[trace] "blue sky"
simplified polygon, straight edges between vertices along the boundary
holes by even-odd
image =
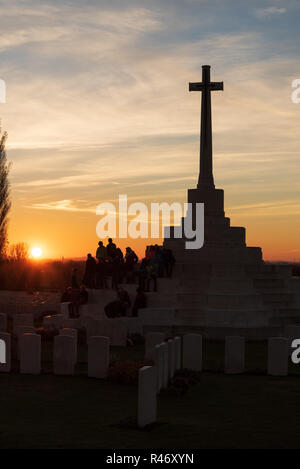
[[[224,92],[213,93],[214,164],[216,185],[225,189],[226,209],[234,224],[247,225],[249,243],[263,246],[267,257],[300,258],[299,230],[299,107],[291,102],[291,81],[300,77],[299,50],[299,1],[223,1],[179,0],[55,2],[0,0],[0,77],[7,83],[7,103],[0,105],[2,127],[9,132],[8,155],[13,164],[11,174],[13,201],[10,228],[11,242],[23,241],[42,244],[49,255],[84,255],[86,246],[95,244],[96,206],[99,202],[115,200],[119,193],[127,193],[129,199],[144,201],[185,201],[187,188],[196,186],[198,168],[200,96],[188,92],[188,81],[201,80],[201,64],[212,65],[212,80],[224,82]],[[280,235],[275,239],[270,235],[276,229]],[[71,233],[74,242],[71,247],[67,241]]]

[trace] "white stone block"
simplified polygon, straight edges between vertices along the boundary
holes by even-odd
[[[169,373],[168,369],[169,369],[168,347],[168,344],[165,342],[164,341],[161,345],[160,343],[160,347],[162,354],[162,369],[163,367],[162,374],[162,388],[166,388],[168,387]]]
[[[164,360],[162,344],[155,346],[155,366],[157,374],[157,392],[159,393],[162,387],[163,383],[163,372]]]
[[[64,329],[60,329],[59,334],[61,335],[74,337],[75,338],[74,345],[74,351],[73,355],[75,360],[74,365],[75,365],[77,361],[78,349],[78,332],[76,329],[66,328],[62,328]]]
[[[139,370],[138,389],[138,416],[137,418],[139,427],[142,428],[152,423],[156,422],[157,412],[157,394],[156,371],[155,367],[145,366]]]
[[[73,375],[75,370],[75,365],[77,360],[77,356],[75,354],[76,346],[77,342],[75,337],[70,335],[56,335],[54,339],[53,360],[54,374],[61,375]]]
[[[178,337],[178,336],[174,338],[175,348],[175,369],[178,370],[182,368],[182,352],[181,337]]]
[[[21,374],[34,374],[36,375],[41,373],[41,336],[37,334],[29,333],[24,333],[20,338],[20,370]]]
[[[65,319],[69,318],[69,306],[70,302],[64,302],[60,304],[60,311],[63,316]]]
[[[109,342],[110,342],[108,337],[95,336],[91,336],[88,340],[88,376],[96,378],[106,378],[107,376],[109,365],[109,353],[110,347]]]
[[[183,352],[182,356],[183,364],[183,368],[190,369],[196,371],[202,371],[202,336],[199,334],[188,334],[183,336]]]
[[[0,348],[1,352],[0,357],[0,372],[10,372],[11,368],[11,334],[3,332],[0,332]]]
[[[237,336],[229,336],[225,338],[225,364],[224,369],[225,373],[232,374],[244,373],[245,357],[245,338]]]
[[[0,316],[0,332],[7,332],[7,315],[3,313],[1,313]]]
[[[24,326],[33,327],[34,323],[33,315],[32,313],[28,313],[26,314],[16,314],[13,319],[13,331],[15,335],[18,335],[18,330],[20,326]]]
[[[63,322],[63,326],[64,328],[79,329],[81,326],[81,319],[79,318],[64,318]]]
[[[290,349],[289,345],[289,341],[287,338],[279,337],[269,338],[268,345],[268,374],[275,376],[284,376],[288,375],[288,363],[289,349]]]
[[[173,378],[175,372],[176,364],[176,354],[175,343],[174,339],[169,339],[168,342],[168,361],[169,359],[168,368],[168,376],[169,380]]]
[[[145,341],[145,359],[148,360],[154,360],[155,356],[155,345],[160,344],[164,341],[164,337],[165,337],[164,333],[156,332],[149,332],[146,334]]]
[[[113,319],[112,320],[112,339],[111,344],[114,346],[123,346],[123,347],[127,345],[127,329],[128,331],[127,323],[120,318],[120,320],[117,318]]]

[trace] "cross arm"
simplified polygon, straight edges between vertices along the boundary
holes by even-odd
[[[205,84],[207,83],[200,82],[196,82],[194,83],[189,83],[189,91],[203,91],[206,89],[210,90],[211,91],[223,90],[224,89],[224,85],[223,82],[212,82]]]
[[[209,85],[209,87],[211,91],[224,90],[224,86],[223,82],[211,82]]]

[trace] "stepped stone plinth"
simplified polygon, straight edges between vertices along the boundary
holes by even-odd
[[[195,230],[196,221],[196,204],[200,203],[204,204],[204,245],[199,249],[186,249],[186,238],[174,238],[174,227],[170,227],[170,237],[164,240],[164,246],[172,250],[177,262],[173,278],[158,283],[159,291],[156,298],[151,298],[151,304],[148,309],[141,311],[141,317],[146,329],[155,330],[155,320],[159,329],[164,328],[174,334],[189,331],[199,331],[208,336],[223,336],[235,333],[258,338],[265,336],[280,334],[282,327],[289,322],[300,324],[300,298],[289,266],[267,264],[263,260],[261,247],[247,247],[246,242],[246,231],[244,227],[231,227],[229,218],[225,216],[224,205],[224,190],[215,188],[213,174],[212,154],[211,91],[223,89],[223,84],[210,82],[210,66],[203,66],[202,83],[190,83],[190,91],[202,91],[200,161],[200,170],[197,187],[188,191],[187,199],[192,208],[192,223]],[[182,218],[182,233],[187,220]],[[155,310],[160,311],[160,320],[156,317]],[[169,307],[164,308],[164,297]]]

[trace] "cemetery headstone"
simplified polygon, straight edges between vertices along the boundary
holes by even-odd
[[[183,361],[183,368],[190,369],[196,371],[202,371],[202,337],[200,334],[196,334],[192,333],[193,334],[187,334],[183,336],[183,353],[182,357]]]
[[[109,342],[109,337],[94,336],[90,336],[88,340],[88,376],[96,378],[106,378],[108,370],[109,364],[109,351],[110,347]]]
[[[141,428],[153,423],[156,421],[157,413],[157,392],[156,371],[155,367],[146,366],[139,369],[138,390],[138,426]]]

